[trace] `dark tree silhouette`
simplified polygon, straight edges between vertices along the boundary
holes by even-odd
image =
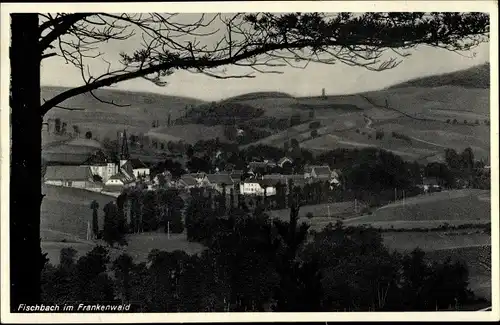
[[[96,200],[93,200],[90,207],[92,210],[92,225],[93,237],[96,238],[97,238],[99,234],[98,215],[99,204],[98,203]]]
[[[93,13],[52,14],[16,13],[11,15],[11,42],[10,55],[11,69],[12,149],[11,184],[22,182],[25,187],[12,186],[10,208],[13,217],[21,214],[24,218],[11,218],[10,229],[11,265],[11,307],[14,312],[18,303],[37,303],[40,299],[40,273],[44,263],[40,247],[40,219],[39,210],[41,202],[41,131],[44,115],[54,107],[72,110],[76,108],[63,106],[63,102],[79,94],[87,93],[104,102],[93,92],[100,88],[136,78],[144,78],[159,86],[166,85],[164,78],[178,69],[201,73],[220,79],[254,77],[254,72],[275,72],[283,65],[295,65],[297,61],[330,64],[338,62],[378,71],[396,67],[400,62],[395,57],[385,61],[381,58],[389,51],[405,56],[401,51],[423,44],[455,51],[468,50],[489,38],[489,15],[481,13],[369,13],[358,15],[347,13],[332,14],[314,13],[273,14],[267,13],[229,15],[225,14],[203,15],[191,22],[178,22],[178,14],[127,14]],[[52,98],[40,100],[40,67],[42,60],[60,56],[81,70],[84,84],[58,94]],[[138,33],[142,35],[143,42],[134,53],[121,53],[122,68],[111,67],[99,76],[89,75],[89,59],[101,56],[94,49],[102,42],[126,40]],[[232,64],[247,68],[252,72],[229,76],[214,70],[219,67]],[[210,36],[212,47],[197,40]],[[15,258],[15,250],[24,251],[25,259]],[[212,42],[213,37],[220,37],[219,41]],[[214,30],[222,31],[220,36]]]
[[[91,131],[87,131],[85,135],[85,138],[88,139],[92,139],[92,132]]]

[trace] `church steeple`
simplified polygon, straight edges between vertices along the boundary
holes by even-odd
[[[130,157],[128,147],[128,142],[126,132],[126,130],[124,130],[122,137],[121,149],[120,158],[120,167],[124,165]]]
[[[126,132],[126,130],[124,130],[122,138],[122,143],[121,150],[120,159],[127,160],[130,158],[129,153],[128,146],[128,142]]]

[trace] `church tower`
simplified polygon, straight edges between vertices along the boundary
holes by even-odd
[[[120,167],[122,167],[127,161],[130,157],[128,147],[128,141],[126,133],[126,130],[124,130],[122,137],[122,141],[120,157]]]

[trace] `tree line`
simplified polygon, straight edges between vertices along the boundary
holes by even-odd
[[[320,232],[310,233],[306,224],[297,224],[298,206],[291,204],[290,221],[270,220],[265,214],[236,212],[225,218],[205,216],[213,223],[202,233],[187,233],[191,240],[202,240],[207,249],[193,256],[181,251],[170,252],[151,250],[145,262],[135,261],[125,253],[111,261],[108,249],[98,246],[80,258],[75,259],[76,251],[70,248],[62,249],[59,266],[47,264],[42,273],[42,301],[63,303],[85,301],[115,301],[132,304],[134,312],[260,312],[267,311],[290,312],[375,311],[431,311],[447,309],[458,310],[477,299],[468,287],[468,270],[465,264],[449,259],[431,262],[420,249],[404,253],[393,252],[384,246],[382,237],[376,229],[363,227],[345,227],[341,223],[331,224]]]

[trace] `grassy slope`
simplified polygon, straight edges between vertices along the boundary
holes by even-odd
[[[290,137],[297,137],[305,148],[320,150],[327,150],[340,147],[366,147],[375,146],[390,150],[410,160],[426,158],[439,159],[443,151],[448,146],[462,151],[466,146],[471,146],[478,157],[489,160],[489,126],[483,124],[484,120],[489,119],[489,89],[484,89],[489,85],[484,81],[489,79],[489,64],[440,76],[435,76],[401,84],[383,90],[351,95],[329,96],[325,98],[315,97],[297,98],[289,104],[290,109],[314,109],[317,120],[321,121],[325,128],[319,130],[320,137],[311,140],[309,129],[302,132],[291,132]],[[392,131],[403,131],[415,139],[411,145],[406,142],[386,137],[381,142],[374,139],[375,129],[383,129],[389,136]],[[271,145],[282,146],[287,137],[285,131],[257,142]],[[339,130],[338,126],[339,120],[356,126],[347,130]],[[272,100],[268,97],[261,100],[253,99],[254,105],[261,105]],[[370,128],[365,128],[364,115],[373,120]],[[445,123],[447,119],[457,119],[462,125],[453,125]],[[463,125],[464,119],[469,122],[480,121],[480,126]],[[275,102],[290,101],[293,99],[279,97]],[[426,119],[432,121],[420,121],[404,115]],[[390,109],[384,109],[386,98]],[[356,128],[366,135],[356,134]],[[270,108],[267,114],[274,114]],[[281,105],[279,115],[285,105]],[[372,139],[368,139],[368,134],[372,134]],[[251,99],[244,103],[252,104]]]
[[[120,107],[100,102],[89,94],[85,94],[73,97],[60,105],[72,108],[84,108],[84,110],[71,111],[55,108],[47,114],[46,119],[59,117],[68,123],[68,129],[72,132],[72,125],[78,125],[82,133],[90,130],[101,138],[106,136],[114,138],[118,130],[126,129],[131,133],[147,132],[151,127],[153,121],[158,120],[165,125],[170,113],[172,119],[179,117],[186,105],[197,105],[203,103],[203,101],[191,98],[163,95],[152,93],[133,92],[105,89],[100,89],[94,93],[103,100],[112,102],[122,105],[130,105],[125,107]],[[61,87],[42,87],[42,98],[49,99],[66,89]]]
[[[425,87],[434,87],[444,85],[452,85],[475,88],[483,88],[488,89],[490,86],[490,81],[489,77],[490,67],[490,63],[485,63],[465,70],[449,73],[438,76],[425,77],[407,81],[393,86],[390,88],[401,88],[410,86]]]
[[[404,203],[400,200],[375,210],[372,215],[364,216],[345,222],[350,225],[369,224],[377,227],[388,228],[433,228],[445,223],[454,224],[481,223],[487,223],[491,221],[491,210],[490,201],[479,199],[486,195],[490,195],[490,191],[476,190],[453,190],[414,197],[406,199]]]
[[[115,200],[115,198],[98,193],[81,189],[58,187],[57,186],[43,185],[43,193],[46,195],[42,201],[41,212],[41,235],[43,241],[60,240],[64,238],[72,238],[77,237],[81,239],[85,239],[87,228],[87,222],[92,222],[92,211],[89,206],[94,198],[99,204],[99,222],[101,227],[103,222],[103,214],[102,210],[107,203]]]

